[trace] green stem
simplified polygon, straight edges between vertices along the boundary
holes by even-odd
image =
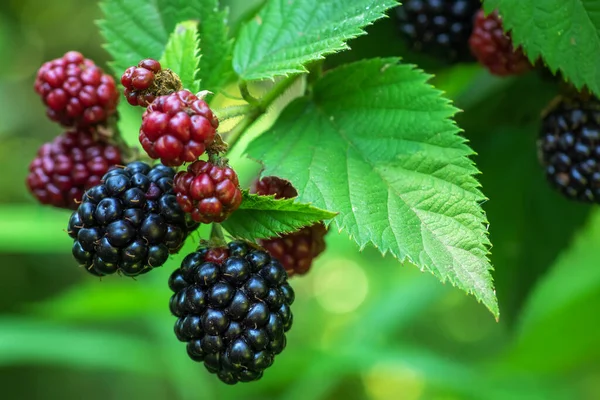
[[[213,223],[211,229],[211,234],[210,239],[213,245],[221,245],[226,244],[226,242],[221,225],[217,223]]]
[[[239,89],[243,99],[251,105],[255,107],[257,107],[260,105],[260,101],[250,94],[247,82],[242,80],[239,84]]]
[[[253,108],[249,103],[244,105],[230,106],[218,110],[214,110],[220,122],[225,120],[242,116],[249,114]]]
[[[263,115],[264,115],[275,101],[296,82],[296,77],[289,77],[277,83],[258,103],[251,112],[248,113],[245,118],[236,125],[226,136],[226,141],[231,149],[245,131],[259,119]],[[240,89],[241,91],[242,84],[240,84]]]

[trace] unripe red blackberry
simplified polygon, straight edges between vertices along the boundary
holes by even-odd
[[[296,274],[301,275],[307,273],[312,265],[313,260],[324,251],[326,246],[324,238],[327,232],[326,226],[320,222],[311,226],[302,228],[299,231],[287,234],[275,238],[259,240],[259,244],[267,250],[271,255],[282,263],[289,276]],[[252,192],[262,195],[273,195],[276,199],[287,198],[292,198],[297,196],[297,192],[290,182],[274,176],[268,176],[256,181],[252,188]]]
[[[217,375],[220,380],[228,384],[258,380],[273,362],[276,355],[282,352],[286,345],[286,332],[292,327],[293,317],[290,307],[294,300],[294,292],[287,282],[286,272],[279,262],[263,250],[255,248],[244,242],[236,241],[223,248],[201,248],[184,259],[180,268],[174,271],[169,280],[169,286],[174,293],[170,301],[171,312],[178,317],[174,330],[178,340],[187,343],[187,353],[192,360],[203,363],[208,371]]]
[[[396,7],[396,14],[400,31],[411,47],[418,51],[430,54],[452,62],[469,61],[472,57],[469,50],[468,40],[473,28],[473,21],[475,14],[481,6],[480,0],[405,0],[400,6]]]
[[[550,184],[562,193],[566,198],[587,202],[600,202],[600,101],[593,99],[585,100],[574,98],[561,98],[552,106],[543,119],[538,144],[539,158]]]
[[[109,171],[113,166],[122,164],[122,157],[120,151],[116,146],[95,140],[96,134],[92,128],[69,131],[55,138],[52,142],[44,144],[39,150],[36,157],[30,164],[27,179],[27,185],[32,194],[42,203],[64,208],[77,209],[77,201],[82,198],[84,191],[100,183],[101,177]]]
[[[142,274],[165,263],[169,255],[179,251],[188,235],[199,226],[180,209],[172,189],[175,171],[171,168],[161,165],[152,167],[142,162],[133,162],[122,168],[113,169],[102,177],[102,183],[86,191],[78,208],[71,216],[68,226],[68,233],[74,240],[72,251],[74,257],[80,265],[93,275],[102,276],[119,272],[130,277]]]
[[[102,123],[115,113],[119,97],[114,79],[91,61],[78,52],[70,51],[60,58],[44,63],[38,71],[35,83],[35,89],[47,107],[47,114],[50,119],[68,127],[85,127]]]
[[[213,141],[219,124],[217,119],[205,101],[197,97],[187,90],[182,90],[170,95],[157,97],[144,113],[139,136],[141,144],[150,157],[154,159],[160,159],[164,165],[173,166],[178,166],[186,162],[192,162],[198,159]]]
[[[469,40],[469,44],[473,55],[478,59],[479,63],[486,67],[491,73],[500,76],[517,75],[529,71],[533,67],[523,52],[521,48],[514,49],[510,35],[504,33],[501,19],[497,12],[492,13],[486,17],[484,11],[480,10],[476,16],[473,32]]]
[[[181,81],[173,72],[167,69],[163,70],[160,63],[153,59],[144,59],[139,62],[138,65],[127,68],[121,78],[121,83],[125,87],[124,94],[129,104],[136,106],[146,107],[153,102],[156,97],[163,95],[167,95],[182,89]]]
[[[219,166],[199,159],[187,167],[187,171],[181,171],[175,176],[174,189],[177,195],[177,201],[185,212],[190,213],[194,221],[205,223],[222,222],[239,207],[242,201],[242,196],[237,175],[234,170],[227,166]]]

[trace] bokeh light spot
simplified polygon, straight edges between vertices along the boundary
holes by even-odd
[[[320,268],[315,271],[314,284],[314,294],[319,304],[328,312],[339,314],[348,313],[357,309],[364,301],[368,293],[368,279],[362,268],[354,262],[347,259],[337,258],[324,263]]]

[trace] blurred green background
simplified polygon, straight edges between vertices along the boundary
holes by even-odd
[[[409,265],[405,266],[368,248],[360,254],[345,234],[329,233],[327,252],[318,259],[310,276],[292,279],[297,299],[294,308],[295,324],[288,337],[288,346],[260,382],[228,387],[187,358],[184,345],[176,340],[171,330],[175,319],[169,314],[167,278],[182,258],[176,255],[166,266],[136,280],[114,277],[98,280],[79,270],[70,256],[70,240],[63,231],[70,213],[36,205],[24,186],[28,165],[40,145],[62,131],[45,118],[42,104],[32,89],[35,72],[42,63],[74,48],[105,67],[107,59],[94,21],[102,17],[96,1],[87,0],[50,2],[39,0],[0,1],[0,105],[0,311],[0,399],[65,399],[272,399],[600,399],[600,214],[587,206],[566,202],[548,188],[536,160],[535,143],[541,109],[558,93],[557,84],[534,73],[518,78],[494,79],[475,65],[445,66],[409,52],[397,38],[392,20],[379,21],[365,36],[350,43],[353,50],[327,58],[326,67],[366,57],[398,55],[436,75],[433,82],[464,110],[456,119],[478,155],[474,159],[480,168],[483,190],[490,200],[484,204],[490,221],[495,281],[502,315],[499,323],[472,298]],[[262,0],[230,0],[232,32]],[[240,168],[252,168],[251,164],[239,162]]]

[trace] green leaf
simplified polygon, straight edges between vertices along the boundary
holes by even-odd
[[[293,199],[281,199],[277,200],[272,196],[262,196],[249,193],[245,190],[243,201],[239,209],[230,216],[222,225],[233,237],[251,240],[265,238],[277,237],[281,234],[294,232],[305,226],[309,226],[321,221],[335,217],[336,213],[331,212],[314,207],[309,204],[298,203]]]
[[[227,11],[218,9],[218,0],[157,0],[149,2],[144,0],[103,0],[100,5],[106,19],[99,21],[100,30],[106,41],[106,48],[113,58],[112,67],[118,77],[126,68],[137,63],[144,58],[160,58],[177,23],[189,20],[197,20],[201,44],[200,77],[202,80],[203,88],[215,92],[233,77],[231,66],[232,43],[228,38]],[[193,53],[187,56],[193,57]]]
[[[437,277],[473,294],[498,317],[498,309],[490,272],[491,266],[487,257],[489,244],[485,215],[480,205],[484,198],[473,175],[478,172],[469,158],[473,153],[458,134],[459,130],[451,119],[457,110],[432,87],[427,83],[429,76],[411,66],[398,64],[397,58],[362,61],[329,72],[315,84],[313,97],[296,100],[283,113],[273,127],[250,144],[247,151],[250,156],[265,163],[265,175],[276,175],[291,181],[298,190],[300,202],[311,202],[317,207],[339,211],[340,215],[334,220],[340,229],[344,229],[362,248],[371,243],[383,253],[390,252],[401,260],[407,259],[423,270],[428,270]]]
[[[199,48],[198,31],[198,23],[195,21],[187,21],[177,24],[167,43],[165,50],[160,60],[161,65],[165,68],[169,68],[175,72],[179,77],[184,87],[194,93],[200,92],[200,82],[197,78],[199,71],[200,52]]]
[[[600,325],[598,321],[598,307],[600,301],[600,254],[597,249],[600,238],[600,212],[594,211],[588,225],[578,236],[570,248],[561,255],[550,272],[542,279],[530,298],[523,312],[518,336],[514,347],[508,356],[507,362],[509,366],[541,371],[564,371],[587,362],[600,359]]]
[[[326,55],[347,49],[346,41],[364,34],[363,28],[371,24],[376,20],[383,17],[386,10],[398,4],[395,0],[355,0],[351,2],[343,0],[270,0],[255,18],[242,27],[235,46],[233,62],[235,70],[243,80],[254,80],[270,78],[277,76],[306,72],[305,65],[311,61],[321,59]]]
[[[600,69],[596,66],[600,65],[600,14],[597,0],[485,0],[485,9],[489,12],[497,8],[503,19],[504,28],[512,33],[512,39],[515,44],[522,46],[531,61],[534,62],[541,56],[554,73],[559,68],[571,82],[579,89],[585,84],[595,93],[600,95]]]

